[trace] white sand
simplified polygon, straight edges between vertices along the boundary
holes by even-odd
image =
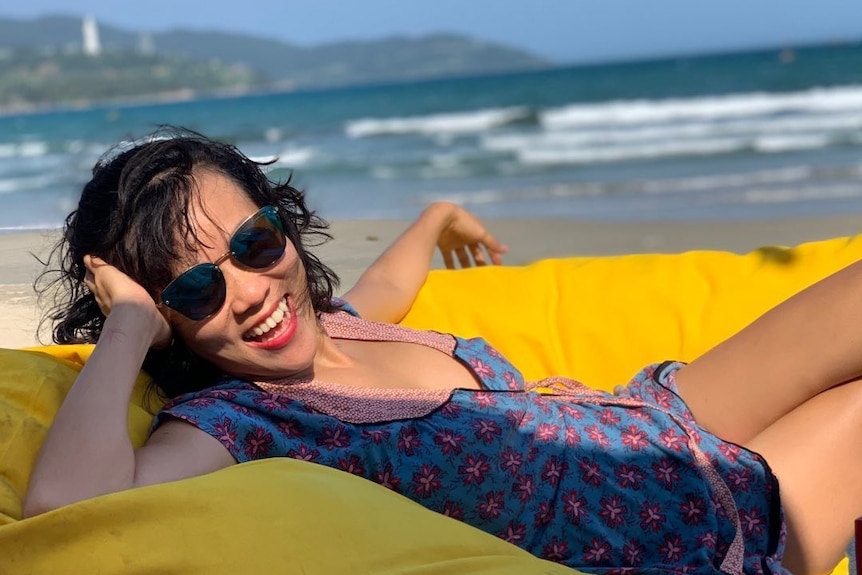
[[[654,252],[672,253],[694,249],[719,249],[742,253],[766,245],[794,245],[804,242],[859,233],[862,223],[858,217],[831,217],[768,221],[710,222],[600,223],[571,220],[491,220],[486,222],[490,230],[511,249],[505,258],[506,265],[522,265],[541,258],[577,255],[603,255]],[[41,313],[31,285],[42,268],[35,256],[46,259],[57,233],[0,233],[0,347],[15,348],[38,344],[36,329]],[[363,270],[406,226],[405,222],[356,220],[333,222],[332,231],[336,239],[318,248],[316,253],[342,277],[342,291],[353,285]],[[50,344],[50,329],[42,330],[42,341]],[[434,261],[434,267],[443,267],[439,254]]]

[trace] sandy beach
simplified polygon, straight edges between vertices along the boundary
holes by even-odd
[[[656,222],[614,223],[568,220],[487,220],[488,228],[510,248],[504,265],[523,265],[542,258],[582,255],[608,255],[651,252],[672,253],[696,249],[725,250],[742,253],[767,245],[794,245],[805,242],[861,233],[862,221],[858,216],[757,221],[709,222]],[[15,348],[38,345],[37,328],[43,309],[35,295],[32,283],[43,268],[37,258],[46,259],[59,232],[0,233],[0,347]],[[334,240],[318,248],[317,254],[341,276],[343,291],[352,286],[363,270],[406,226],[407,222],[391,221],[352,220],[332,222]],[[42,328],[41,343],[50,343],[50,329]],[[438,253],[433,262],[434,267],[443,267]]]

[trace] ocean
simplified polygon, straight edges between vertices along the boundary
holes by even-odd
[[[163,123],[183,126],[232,142],[254,159],[275,160],[268,171],[274,180],[289,177],[306,191],[310,205],[328,219],[409,219],[434,200],[456,201],[484,217],[610,220],[712,220],[862,213],[862,42],[824,47],[551,69],[527,73],[447,79],[412,83],[265,94],[153,104],[117,104],[0,117],[0,230],[58,228],[72,209],[96,159],[110,146],[120,140],[141,137]]]

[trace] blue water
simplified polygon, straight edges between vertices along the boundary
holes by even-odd
[[[57,227],[73,206],[95,160],[115,141],[142,136],[161,124],[181,125],[233,142],[253,158],[278,159],[269,172],[274,179],[289,176],[307,190],[310,203],[328,218],[409,218],[436,198],[454,200],[487,217],[562,217],[600,220],[769,218],[817,214],[862,213],[862,43],[797,50],[558,69],[537,72],[321,91],[270,94],[147,105],[113,105],[0,117],[0,229]]]

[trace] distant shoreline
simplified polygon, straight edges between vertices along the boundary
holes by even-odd
[[[231,88],[197,93],[194,89],[181,89],[144,95],[130,96],[104,100],[84,100],[64,103],[0,105],[0,118],[66,112],[91,111],[99,108],[148,106],[154,105],[236,99],[251,97],[262,97],[286,94],[308,94],[346,90],[383,88],[395,86],[411,86],[441,82],[536,74],[557,70],[562,71],[577,66],[552,64],[546,67],[520,70],[481,72],[425,77],[410,79],[396,79],[343,84],[323,85],[306,85],[298,86],[288,82],[275,82],[271,85],[244,89]]]
[[[191,89],[183,89],[140,96],[134,96],[105,100],[86,100],[63,103],[23,105],[0,105],[0,117],[10,117],[57,113],[64,112],[81,112],[114,107],[120,108],[144,106],[165,105],[183,102],[190,102],[227,99],[281,94],[294,92],[293,88],[285,87],[262,90],[257,89],[237,90],[232,89],[212,92],[199,93]]]

